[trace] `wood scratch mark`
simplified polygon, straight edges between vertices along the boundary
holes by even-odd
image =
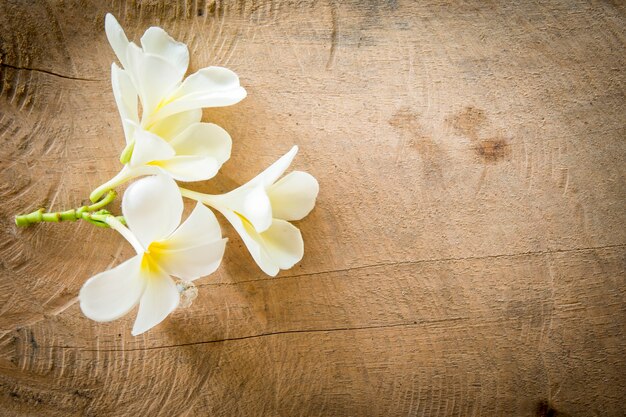
[[[334,63],[337,49],[338,45],[338,34],[339,36],[338,27],[338,19],[337,4],[333,1],[330,2],[332,23],[331,38],[331,45],[328,60],[326,65],[326,69],[329,70],[333,68]]]
[[[477,189],[475,193],[474,198],[476,198],[481,190],[485,180],[487,171],[487,168],[488,167],[484,166],[479,179]]]
[[[569,170],[566,170],[566,172],[565,183],[563,192],[562,196],[565,196],[568,190],[570,179]]]
[[[300,58],[298,50],[294,45],[293,43],[286,32],[284,32],[285,34],[285,38],[287,41],[287,43],[293,52],[293,55],[303,75],[307,73],[307,69],[303,64]],[[310,77],[306,77],[304,78],[308,85],[311,86],[311,82]]]

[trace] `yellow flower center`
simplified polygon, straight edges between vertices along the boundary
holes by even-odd
[[[146,165],[155,166],[163,168],[165,166],[165,162],[160,160],[156,160],[158,161],[152,161],[147,163]]]
[[[149,275],[153,275],[158,273],[162,269],[159,265],[162,261],[166,254],[165,253],[167,246],[162,242],[152,242],[148,247],[142,258],[141,267],[142,271],[143,271]]]

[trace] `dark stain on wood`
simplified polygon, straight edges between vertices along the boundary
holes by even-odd
[[[484,110],[471,106],[467,106],[460,112],[446,121],[455,129],[458,134],[466,136],[475,144],[472,148],[477,156],[485,163],[495,163],[507,158],[512,153],[507,139],[500,135],[486,138],[482,138],[481,131],[488,123]]]
[[[570,417],[569,414],[564,413],[557,410],[546,400],[540,400],[537,404],[535,411],[535,417]]]
[[[35,339],[34,334],[32,331],[28,330],[29,338],[29,342],[34,352],[35,351],[39,348],[38,344]]]
[[[398,146],[396,162],[400,162],[406,157],[406,153],[412,150],[417,152],[422,159],[425,165],[425,170],[436,173],[440,176],[442,171],[440,164],[442,153],[440,146],[433,140],[431,136],[426,134],[419,120],[420,114],[407,107],[402,107],[388,120],[388,124],[400,131],[401,141]]]
[[[489,139],[481,140],[479,144],[473,148],[479,156],[487,163],[494,163],[499,161],[510,155],[510,148],[508,142],[503,137],[494,137]]]
[[[468,137],[473,141],[478,141],[479,130],[486,124],[486,118],[484,110],[471,106],[467,106],[460,112],[454,116],[448,119],[448,123],[460,134]]]

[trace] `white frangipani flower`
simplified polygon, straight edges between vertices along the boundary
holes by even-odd
[[[124,69],[120,69],[114,62],[111,71],[113,92],[122,122],[127,145],[120,159],[125,165],[119,174],[92,192],[90,199],[95,202],[107,191],[131,179],[139,176],[162,173],[181,181],[200,181],[212,178],[230,155],[232,140],[225,130],[214,124],[201,122],[203,107],[215,107],[235,104],[245,98],[247,92],[240,86],[237,74],[225,68],[211,67],[202,69],[183,80],[189,61],[189,53],[186,45],[171,38],[162,28],[150,27],[141,38],[142,49],[127,39],[122,28],[111,14],[106,14],[105,27],[108,39]],[[138,109],[141,101],[141,115]]]
[[[279,179],[290,165],[298,150],[296,145],[291,150],[260,174],[244,185],[228,193],[221,195],[208,195],[180,188],[183,196],[200,201],[220,211],[239,233],[255,261],[266,274],[274,277],[282,269],[289,269],[302,259],[305,250],[300,230],[288,222],[302,219],[313,209],[320,185],[312,175],[296,170]]]
[[[123,196],[122,209],[128,228],[123,225],[113,216],[107,218],[107,223],[129,241],[138,254],[114,268],[96,275],[85,283],[79,294],[80,307],[88,318],[101,322],[112,321],[125,315],[139,302],[139,308],[131,334],[138,335],[157,325],[169,315],[179,304],[179,293],[171,275],[188,282],[213,273],[219,266],[224,252],[226,239],[222,239],[220,227],[212,211],[199,203],[184,223],[179,226],[183,210],[182,198],[175,181],[168,177],[160,175],[143,178],[131,185]]]
[[[142,129],[135,124],[128,124],[133,131],[132,153],[129,160],[118,174],[111,179],[94,190],[89,197],[93,201],[97,201],[105,192],[118,186],[133,178],[145,175],[164,174],[180,181],[190,182],[209,179],[216,175],[223,163],[230,158],[232,143],[230,136],[225,130],[215,124],[194,122],[188,123],[190,112],[185,112],[167,119],[177,119],[169,123],[155,125],[152,132]]]
[[[128,40],[123,30],[117,21],[111,14],[107,14],[105,21],[105,31],[112,48],[136,89],[142,104],[142,128],[149,128],[158,121],[175,114],[200,108],[228,106],[237,103],[246,97],[246,90],[240,86],[237,74],[225,68],[213,66],[201,69],[183,80],[189,64],[189,53],[186,45],[171,38],[162,28],[150,27],[141,38],[141,48]]]

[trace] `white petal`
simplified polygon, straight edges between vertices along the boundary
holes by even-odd
[[[262,232],[271,226],[272,218],[272,212],[271,203],[265,189],[262,185],[250,186],[247,184],[224,195],[213,196],[213,200],[219,207],[223,207],[235,212],[244,217],[255,228],[257,232]]]
[[[178,113],[160,120],[155,123],[150,127],[150,131],[169,142],[180,133],[193,124],[200,122],[202,115],[202,109],[197,108],[189,111]]]
[[[164,248],[160,251],[159,260],[159,265],[168,273],[182,279],[190,281],[213,273],[220,265],[224,252],[225,246],[227,239],[220,240],[202,244],[198,246],[188,247],[176,250],[169,245],[169,241],[163,242]]]
[[[191,125],[171,141],[170,144],[175,150],[177,155],[199,155],[212,157],[221,165],[230,158],[232,143],[230,135],[222,128],[214,124],[208,123],[196,123]]]
[[[299,171],[295,171],[288,174],[271,186],[267,190],[271,203],[273,216],[275,218],[292,221],[302,219],[313,209],[319,190],[319,185],[316,179],[311,175],[307,173]]]
[[[81,289],[79,294],[80,308],[87,317],[93,320],[101,322],[111,321],[123,316],[137,304],[144,290],[145,282],[140,275],[140,269],[141,255],[137,255],[114,268],[98,274],[87,280]]]
[[[133,336],[139,335],[155,326],[165,319],[178,305],[179,301],[179,293],[173,280],[163,271],[158,271],[145,278],[147,282],[144,292],[141,298],[138,313],[132,331]]]
[[[177,155],[203,155],[212,157],[222,164],[228,160],[232,146],[232,140],[229,133],[217,125],[212,123],[194,123],[174,138],[170,143],[175,150]]]
[[[233,71],[220,67],[208,67],[200,70],[186,78],[180,87],[175,91],[171,97],[171,102],[163,106],[156,117],[161,118],[183,111],[199,108],[229,106],[237,103],[246,97],[246,91],[240,86],[238,77]]]
[[[212,66],[203,68],[186,78],[183,83],[174,95],[174,98],[188,97],[194,95],[202,95],[220,91],[229,91],[240,87],[239,78],[233,71],[223,67]]]
[[[151,116],[159,106],[163,105],[182,79],[177,68],[173,65],[159,56],[145,53],[136,45],[131,42],[127,50],[128,69],[141,98],[143,111],[142,122]],[[150,124],[155,121],[151,120]]]
[[[245,226],[245,220],[244,220],[234,212],[227,210],[220,210],[221,212],[232,225],[240,236],[254,260],[264,273],[270,276],[275,276],[279,273],[279,268],[273,261],[262,247],[259,234],[254,229],[251,225]]]
[[[121,117],[126,140],[128,144],[132,139],[135,124],[139,123],[137,93],[130,77],[126,72],[113,63],[111,69],[111,73],[112,87],[116,103]]]
[[[220,226],[213,212],[199,201],[190,215],[167,239],[168,243],[172,249],[181,249],[187,247],[192,247],[221,240],[222,236]]]
[[[261,184],[266,188],[273,184],[287,169],[292,162],[298,151],[298,146],[293,146],[289,152],[284,155],[262,172],[250,181],[249,184],[255,184],[253,185]]]
[[[270,228],[260,235],[264,244],[264,248],[270,257],[280,269],[289,269],[302,259],[304,252],[304,243],[299,229],[286,221],[278,219],[274,219]]]
[[[124,68],[127,68],[127,59],[126,59],[129,42],[122,28],[112,14],[107,13],[105,20],[105,30],[107,38],[112,48],[118,59]]]
[[[146,249],[152,241],[166,239],[176,228],[180,222],[183,210],[183,202],[178,187],[173,179],[163,175],[156,175],[143,178],[131,184],[124,194],[122,204],[122,211],[129,228]]]
[[[137,127],[134,135],[135,143],[129,165],[132,167],[136,167],[153,161],[167,160],[175,156],[176,152],[165,140],[154,134]]]
[[[257,232],[261,233],[268,229],[272,223],[273,214],[271,202],[266,190],[277,180],[290,165],[298,150],[298,146],[294,146],[288,153],[284,155],[269,167],[250,181],[242,186],[224,195],[211,196],[211,199],[207,203],[212,205],[219,209],[228,209],[242,216],[255,228]]]
[[[221,165],[214,159],[210,157],[198,156],[177,156],[170,159],[154,162],[151,165],[157,166],[166,172],[170,176],[179,181],[189,182],[206,180],[214,177],[217,173]]]
[[[179,73],[181,80],[186,72],[189,62],[189,54],[187,46],[183,43],[176,41],[161,28],[157,27],[150,27],[141,38],[141,42],[144,52],[158,56],[173,65]]]
[[[269,229],[262,233],[258,233],[251,225],[233,212],[223,211],[224,215],[238,232],[255,261],[264,272],[271,276],[276,276],[280,269],[289,269],[303,258],[304,251],[304,245],[300,231],[294,226],[284,220],[274,219]]]

